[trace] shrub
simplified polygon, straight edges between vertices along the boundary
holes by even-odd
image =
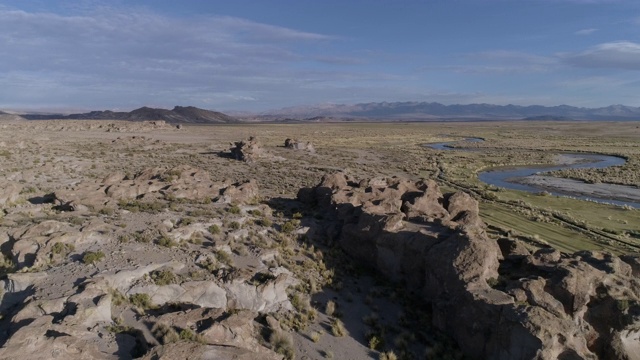
[[[203,237],[202,233],[198,231],[199,232],[194,232],[190,238],[189,237],[189,242],[190,242],[197,245],[201,245],[203,242],[204,237]]]
[[[345,327],[344,328],[344,323],[339,319],[334,319],[332,322],[331,326],[332,334],[337,337],[341,337],[346,335],[347,331]]]
[[[161,202],[157,201],[151,202],[144,202],[133,200],[121,199],[118,204],[122,209],[127,210],[131,212],[142,212],[157,213],[165,209],[165,205]]]
[[[384,352],[380,353],[379,360],[397,360],[397,358],[396,354],[392,351],[387,351],[389,352]]]
[[[284,233],[290,233],[294,231],[296,227],[292,221],[286,221],[281,227],[281,231]]]
[[[232,205],[228,210],[229,213],[234,214],[240,214],[241,210],[237,205]]]
[[[6,256],[6,255],[0,253],[0,276],[3,276],[7,274],[15,272],[16,268],[15,264],[11,258]]]
[[[215,224],[209,226],[208,231],[212,234],[219,234],[221,231],[219,226]]]
[[[381,338],[376,335],[370,335],[368,341],[368,345],[371,350],[379,350],[382,344],[382,342]]]
[[[161,246],[168,247],[170,248],[178,245],[178,244],[167,236],[166,235],[162,235],[157,241],[157,244]]]
[[[325,311],[326,315],[331,316],[333,316],[335,312],[336,308],[336,305],[334,301],[333,300],[329,300],[326,305],[325,307]]]
[[[115,211],[113,208],[107,207],[103,207],[105,208],[100,209],[99,214],[109,216],[113,215]]]
[[[147,243],[151,242],[152,238],[151,234],[143,231],[144,232],[136,232],[132,234],[135,241],[143,243]]]
[[[88,252],[84,254],[82,259],[83,263],[88,264],[93,264],[102,260],[105,256],[105,254],[101,251],[97,251],[99,252]]]
[[[73,244],[64,244],[60,242],[56,242],[52,247],[52,253],[55,254],[67,254],[71,252],[76,248]]]
[[[138,293],[130,296],[129,300],[130,300],[131,304],[138,307],[142,309],[152,309],[154,306],[149,295],[144,293]]]
[[[194,221],[194,219],[190,217],[184,217],[186,218],[182,218],[179,222],[179,225],[182,226],[187,226],[193,223]]]
[[[151,277],[155,284],[161,286],[172,284],[177,282],[177,278],[173,272],[169,270],[162,270],[160,271],[155,271],[151,273]]]
[[[198,263],[198,267],[199,266],[207,270],[212,273],[220,267],[216,257],[216,259],[207,258],[205,261]]]
[[[124,325],[120,324],[115,324],[111,325],[107,325],[106,330],[112,333],[117,334],[128,333],[132,333],[136,330],[135,329],[129,326]]]
[[[290,300],[293,307],[299,312],[307,312],[310,307],[311,307],[309,298],[299,293],[294,293]]]
[[[616,306],[618,310],[625,312],[629,309],[629,302],[627,299],[623,299],[621,300],[617,300],[616,302]]]
[[[271,345],[273,350],[277,353],[283,355],[287,360],[293,360],[295,356],[295,351],[293,345],[293,341],[290,335],[282,331],[273,331],[270,336],[269,341]]]
[[[321,337],[321,334],[318,332],[314,332],[316,331],[312,332],[310,336],[313,342],[318,343]]]
[[[112,304],[116,306],[119,306],[128,302],[128,299],[121,293],[117,290],[113,289],[110,291],[112,298]]]
[[[233,260],[231,256],[225,251],[221,250],[217,250],[215,253],[216,259],[220,262],[228,266],[230,266],[233,264]]]
[[[179,334],[179,338],[182,340],[195,342],[204,343],[204,340],[201,335],[199,335],[187,328],[181,330]]]
[[[180,340],[180,336],[178,334],[173,328],[166,324],[162,323],[157,323],[152,327],[151,331],[153,335],[160,343],[164,345],[176,342]]]

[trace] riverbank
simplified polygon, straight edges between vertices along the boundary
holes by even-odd
[[[492,168],[478,173],[478,178],[487,184],[509,189],[525,191],[534,193],[543,191],[547,191],[554,195],[574,197],[584,200],[602,202],[623,206],[627,205],[636,208],[640,208],[640,189],[636,187],[602,183],[593,184],[577,180],[541,175],[548,172],[569,169],[600,169],[615,166],[621,166],[626,163],[626,159],[615,156],[585,153],[561,153],[554,156],[554,163],[546,165],[535,165],[511,166],[500,168]],[[472,151],[469,149],[452,147],[453,143],[470,142],[484,142],[482,138],[468,138],[461,141],[446,142],[429,144],[424,145],[437,150],[457,150]]]
[[[623,202],[629,205],[636,205],[633,207],[640,207],[640,189],[634,187],[621,185],[600,183],[594,184],[587,183],[577,180],[553,177],[554,176],[533,175],[528,177],[511,179],[510,181],[543,189],[544,190],[572,195],[578,195],[596,200],[613,200],[617,202]]]

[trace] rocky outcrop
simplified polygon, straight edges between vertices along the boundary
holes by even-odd
[[[143,170],[131,177],[119,172],[110,175],[101,180],[84,182],[69,188],[56,191],[54,195],[56,204],[62,209],[70,211],[91,208],[97,210],[107,206],[116,206],[119,200],[126,200],[151,201],[159,199],[169,200],[182,199],[197,200],[201,201],[207,199],[229,203],[242,203],[254,200],[259,194],[257,183],[253,180],[241,183],[233,184],[229,181],[217,182],[212,181],[208,173],[204,170],[184,165],[169,169],[161,168],[150,168]]]
[[[230,150],[233,157],[237,160],[243,161],[249,163],[257,161],[258,159],[267,155],[260,142],[254,137],[252,136],[248,139],[233,143],[233,146]]]
[[[12,182],[5,182],[0,184],[0,206],[4,206],[4,205],[16,202],[19,199],[21,190],[23,189],[22,185]]]
[[[638,339],[640,335],[640,283],[633,274],[639,261],[633,257],[619,258],[610,254],[598,252],[581,252],[568,256],[552,249],[541,249],[531,254],[522,244],[503,238],[499,243],[487,236],[475,200],[466,193],[442,194],[434,181],[414,182],[398,178],[380,178],[358,181],[342,173],[326,175],[317,187],[299,191],[298,197],[302,202],[324,208],[332,224],[319,224],[319,228],[325,230],[324,237],[333,237],[348,254],[392,279],[401,282],[432,306],[434,325],[454,337],[468,357],[482,359],[638,359]]]
[[[30,358],[47,359],[65,356],[69,358],[106,359],[130,358],[141,345],[144,353],[152,345],[152,350],[146,356],[150,358],[183,359],[235,358],[244,359],[283,359],[261,343],[263,326],[256,321],[260,314],[293,309],[285,289],[299,283],[287,270],[274,268],[272,276],[257,284],[247,283],[254,273],[244,273],[226,281],[185,281],[164,285],[155,285],[149,274],[156,270],[181,271],[186,265],[173,261],[124,270],[103,272],[74,286],[65,296],[46,289],[50,286],[46,272],[11,274],[1,282],[4,291],[0,295],[3,314],[11,316],[8,330],[11,336],[0,350],[0,359]],[[151,338],[145,339],[143,332],[149,330],[138,321],[130,319],[128,324],[113,328],[113,319],[128,311],[126,300],[119,306],[114,300],[114,294],[123,294],[127,297],[140,293],[148,295],[153,308],[162,309],[181,306],[188,310],[158,310],[157,315],[145,315],[143,324],[161,324],[175,333],[187,331],[198,337],[190,342],[167,343],[159,339],[161,346]]]
[[[315,153],[315,148],[313,144],[314,143],[302,141],[300,140],[287,138],[285,141],[284,146],[286,148],[294,150],[298,150],[307,151],[311,153]]]
[[[257,340],[260,336],[259,333],[264,326],[256,322],[259,313],[246,310],[238,311],[228,316],[221,309],[211,309],[201,308],[197,309],[166,314],[158,318],[158,322],[179,329],[196,329],[200,327],[199,333],[203,344],[192,349],[197,354],[203,353],[195,357],[176,344],[165,345],[157,350],[166,357],[159,357],[169,359],[216,359],[220,358],[227,359],[282,359],[282,356],[274,353]],[[175,357],[168,357],[170,352]]]

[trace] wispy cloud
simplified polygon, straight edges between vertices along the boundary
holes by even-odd
[[[588,28],[586,29],[582,29],[575,32],[573,33],[576,35],[584,36],[589,35],[599,30],[595,28]]]
[[[556,67],[558,60],[552,57],[541,56],[518,51],[498,50],[486,51],[467,54],[461,57],[465,62],[462,64],[448,65],[428,66],[422,67],[422,71],[437,71],[442,70],[465,74],[494,74],[498,75],[503,74],[540,73],[548,72],[552,70]]]
[[[355,63],[358,59],[340,58],[331,59],[317,54],[297,51],[299,46],[336,41],[336,37],[225,16],[168,17],[147,10],[133,9],[96,8],[78,15],[66,16],[51,13],[36,13],[0,8],[0,82],[6,86],[0,87],[0,106],[45,101],[52,104],[74,102],[94,106],[111,103],[117,105],[135,98],[134,106],[154,102],[167,102],[166,106],[178,103],[192,103],[192,97],[205,99],[210,104],[249,101],[254,101],[263,91],[280,83],[291,83],[300,69],[290,65],[304,61],[349,62]]]
[[[328,64],[345,65],[360,65],[365,63],[364,59],[352,57],[336,56],[328,56],[324,55],[322,56],[318,56],[313,59],[319,62]]]
[[[569,53],[559,54],[560,58],[569,64],[576,67],[597,68],[622,69],[629,70],[640,70],[640,44],[628,41],[617,41],[596,45],[582,52],[576,53]]]

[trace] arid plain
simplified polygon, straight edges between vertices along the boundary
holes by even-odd
[[[633,354],[638,348],[639,285],[640,211],[630,206],[615,206],[553,195],[543,189],[535,193],[505,189],[480,182],[478,173],[497,166],[551,164],[566,152],[614,155],[627,160],[623,166],[555,171],[553,175],[585,182],[640,188],[640,129],[636,122],[536,122],[346,123],[185,125],[180,129],[163,122],[88,121],[10,121],[0,124],[0,180],[2,184],[0,232],[4,289],[0,306],[0,358],[142,358],[149,359],[212,358],[386,359],[507,358],[584,358]],[[250,161],[240,161],[230,151],[231,143],[256,137],[260,149]],[[313,150],[285,148],[285,138],[313,143]],[[514,315],[496,325],[490,318],[509,309]],[[424,144],[451,142],[452,150],[436,150]],[[437,256],[453,259],[448,265],[437,266]],[[464,142],[468,138],[482,138],[482,142]],[[457,306],[472,310],[452,311]]]

